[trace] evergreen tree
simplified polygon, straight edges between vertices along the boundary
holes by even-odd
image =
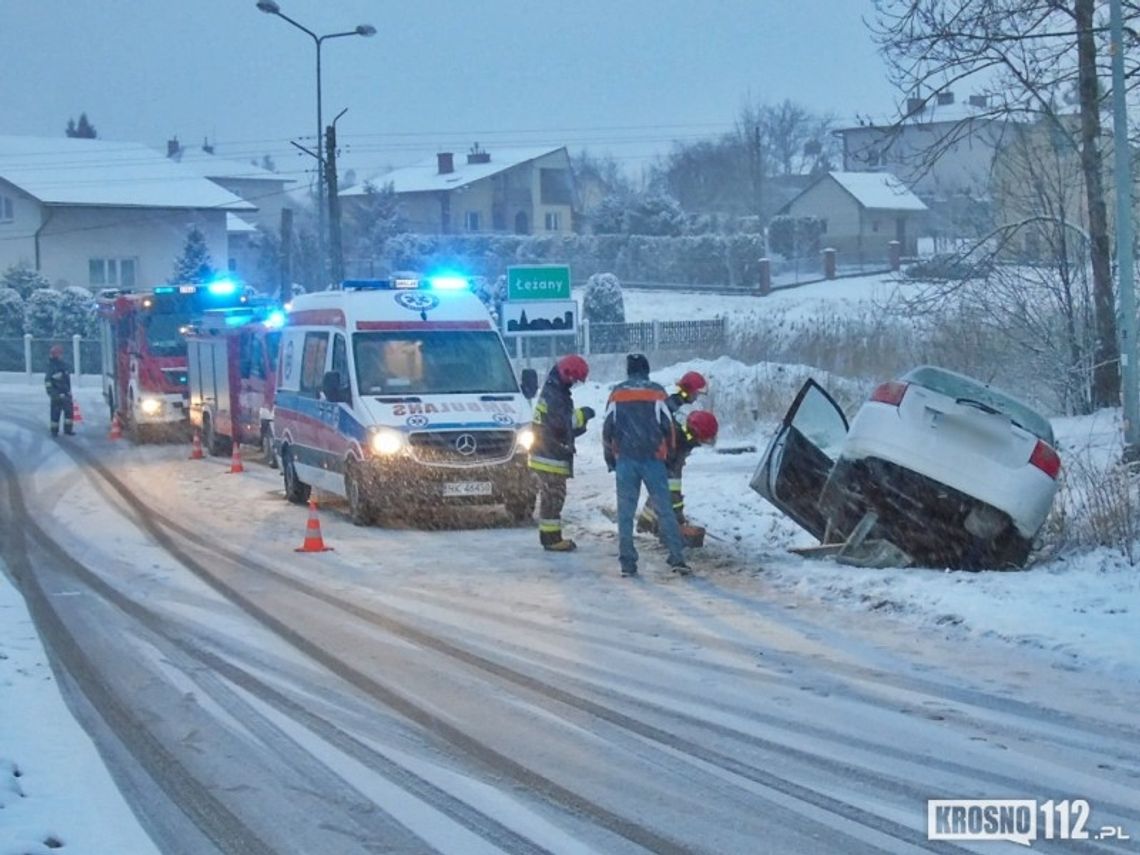
[[[24,322],[24,331],[36,338],[55,338],[59,311],[63,298],[62,292],[47,288],[33,290],[25,305]]]
[[[0,277],[0,288],[11,288],[18,292],[20,297],[26,300],[34,290],[50,288],[50,282],[38,272],[23,264],[11,265]]]
[[[216,273],[211,261],[204,235],[197,226],[192,226],[188,233],[181,256],[176,260],[170,283],[174,284],[207,282],[213,279]]]
[[[55,329],[55,336],[68,336],[77,335],[88,337],[94,335],[96,323],[96,305],[92,292],[86,288],[78,286],[69,286],[60,292],[62,296],[58,308]]]
[[[0,338],[17,338],[23,335],[24,327],[24,314],[25,308],[24,301],[19,292],[12,288],[6,287],[0,287]]]
[[[589,277],[586,284],[583,302],[583,313],[585,318],[593,323],[625,323],[624,302],[620,281],[617,276],[611,273],[598,273]]]
[[[84,111],[79,118],[78,123],[73,119],[69,119],[65,134],[71,138],[82,138],[93,139],[97,137],[97,133],[95,128],[89,121]]]

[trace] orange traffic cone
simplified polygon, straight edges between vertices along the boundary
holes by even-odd
[[[117,440],[122,438],[122,426],[118,415],[117,414],[113,416],[110,431],[107,437],[111,440]]]
[[[296,552],[315,552],[332,551],[331,547],[325,546],[321,532],[317,509],[316,500],[309,500],[309,517],[307,523],[305,536],[302,546],[295,549]]]
[[[236,474],[244,472],[244,469],[241,457],[239,445],[235,439],[232,444],[233,448],[232,452],[230,474]]]
[[[190,460],[200,460],[205,458],[199,431],[194,431],[192,438],[192,448],[189,457]]]
[[[82,422],[83,418],[77,401],[73,400],[72,415],[72,422],[76,424]]]

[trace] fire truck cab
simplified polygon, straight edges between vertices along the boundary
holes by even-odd
[[[517,520],[531,517],[536,493],[525,459],[533,440],[531,413],[495,324],[465,277],[398,275],[386,280],[347,280],[340,289],[297,296],[290,306],[282,336],[273,426],[288,500],[305,503],[313,486],[347,497],[353,521],[360,525],[403,512],[432,512],[444,506],[500,504]]]
[[[273,304],[207,310],[193,322],[185,334],[188,351],[189,418],[191,425],[201,431],[204,445],[210,454],[222,457],[232,452],[233,443],[260,445],[270,465],[276,465],[273,451],[272,414],[276,384],[277,359],[284,313]]]
[[[144,438],[144,434],[186,425],[187,349],[183,331],[193,318],[209,308],[241,305],[246,299],[241,288],[231,281],[221,280],[209,284],[157,286],[147,290],[110,290],[102,292],[97,301],[102,347],[103,394],[112,418],[117,415],[129,435],[137,441]]]

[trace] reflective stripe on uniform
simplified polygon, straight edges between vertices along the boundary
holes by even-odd
[[[672,503],[672,507],[674,511],[683,509],[684,505],[684,500],[677,500]]]
[[[573,422],[575,430],[576,429],[585,427],[587,423],[582,409],[580,407],[574,411],[574,417]]]
[[[550,458],[531,456],[528,460],[528,467],[536,471],[549,473],[559,475],[569,476],[570,472],[570,466],[567,462]]]
[[[668,481],[668,489],[673,492],[680,492],[682,489],[682,478],[670,478]]]
[[[561,530],[561,523],[560,519],[541,519],[539,521],[538,528],[540,532],[553,533],[559,533]]]

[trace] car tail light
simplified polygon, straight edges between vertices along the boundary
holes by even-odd
[[[875,388],[870,397],[870,401],[883,403],[894,406],[899,406],[901,403],[908,387],[908,383],[896,381],[889,381],[881,384]]]
[[[1057,479],[1061,466],[1061,461],[1059,456],[1053,448],[1042,440],[1038,440],[1029,459],[1029,463],[1037,467],[1052,479]]]

